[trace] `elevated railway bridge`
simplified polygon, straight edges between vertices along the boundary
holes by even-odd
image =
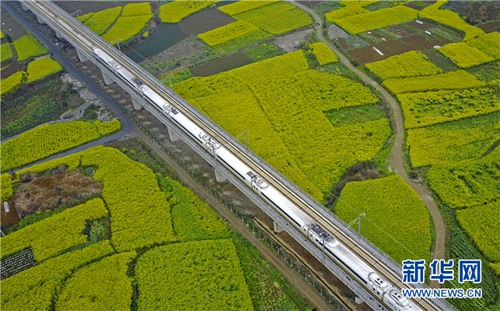
[[[398,309],[390,305],[361,279],[356,274],[356,267],[349,267],[345,262],[325,253],[325,246],[313,241],[290,221],[282,211],[271,204],[239,178],[218,158],[213,150],[203,146],[188,132],[163,111],[146,100],[143,93],[136,87],[103,62],[96,53],[97,48],[113,59],[115,63],[125,69],[151,90],[167,102],[197,127],[232,154],[237,160],[243,163],[277,191],[309,218],[314,220],[320,227],[330,234],[354,256],[368,266],[391,286],[399,291],[404,288],[428,288],[424,285],[410,285],[401,283],[401,270],[400,266],[317,202],[282,175],[249,150],[219,126],[207,118],[153,76],[56,5],[50,1],[21,1],[23,9],[32,11],[37,17],[39,22],[50,26],[59,38],[63,38],[75,48],[81,61],[91,60],[101,71],[106,84],[116,83],[130,94],[135,109],[146,109],[168,127],[169,138],[173,141],[181,139],[209,163],[214,167],[217,181],[227,180],[238,188],[268,215],[274,220],[276,232],[284,230],[321,262],[357,295],[357,299],[363,301],[375,310],[454,310],[446,301],[437,299],[419,299],[411,300],[411,308]]]

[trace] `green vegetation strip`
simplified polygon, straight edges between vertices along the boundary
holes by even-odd
[[[26,35],[16,39],[13,43],[14,47],[17,53],[17,61],[23,61],[29,59],[29,58],[47,54],[49,51],[42,45],[31,35]]]
[[[495,59],[478,49],[470,45],[466,42],[460,42],[458,43],[453,43],[442,46],[438,50],[443,54],[450,59],[461,68],[468,68],[493,61]],[[499,54],[500,52],[500,46],[499,48]]]
[[[217,1],[187,1],[177,0],[165,4],[160,7],[159,12],[159,17],[163,23],[177,23],[186,17],[192,14],[202,10],[207,7],[215,3]]]
[[[30,163],[99,138],[119,130],[121,126],[119,120],[114,120],[109,122],[103,123],[99,121],[92,123],[81,121],[75,121],[52,124],[45,124],[24,133],[6,142],[1,144],[2,152],[2,171],[10,170]]]
[[[339,60],[337,56],[327,45],[322,42],[317,42],[312,44],[309,46],[316,57],[320,65],[324,65],[336,62],[340,61]]]

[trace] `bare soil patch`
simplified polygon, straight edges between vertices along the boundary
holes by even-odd
[[[219,59],[214,60],[200,65],[190,70],[194,76],[207,76],[230,70],[239,67],[249,64],[254,61],[244,53],[239,52],[229,56]]]
[[[62,205],[70,205],[77,201],[81,201],[88,197],[101,193],[103,186],[101,183],[97,183],[90,177],[82,175],[79,171],[66,172],[66,168],[58,168],[53,175],[39,177],[37,174],[29,173],[24,174],[21,178],[23,182],[18,188],[13,198],[14,206],[20,218],[36,212],[44,212],[55,208]]]
[[[436,35],[426,36],[420,34],[416,34],[402,39],[386,41],[374,46],[381,51],[384,55],[378,54],[373,48],[373,46],[366,47],[348,52],[349,57],[355,60],[361,64],[364,64],[384,59],[394,55],[400,54],[414,50],[421,50],[421,51],[430,49],[437,45],[441,46],[450,42],[447,40]]]
[[[223,13],[215,8],[211,8],[194,14],[182,20],[179,24],[183,31],[191,35],[197,35],[208,31],[225,25],[233,22],[237,20]]]

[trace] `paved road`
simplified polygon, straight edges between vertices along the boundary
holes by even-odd
[[[390,166],[395,173],[402,177],[405,182],[417,193],[427,208],[432,218],[435,229],[435,239],[434,248],[431,255],[432,258],[440,259],[444,259],[446,254],[445,238],[446,236],[446,227],[441,214],[437,205],[430,194],[430,190],[426,186],[413,182],[409,177],[406,171],[404,163],[404,152],[403,150],[405,138],[405,130],[403,122],[403,116],[400,105],[394,97],[385,89],[367,75],[359,70],[323,36],[323,20],[315,11],[297,2],[290,2],[294,5],[310,14],[314,19],[316,24],[315,29],[319,39],[327,45],[339,58],[342,64],[346,66],[361,78],[363,82],[376,88],[380,93],[385,102],[389,103],[393,111],[392,117],[393,117],[394,130],[393,143],[389,157]],[[440,286],[437,282],[431,283],[431,287]]]

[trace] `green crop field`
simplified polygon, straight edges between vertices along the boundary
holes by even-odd
[[[500,110],[500,100],[497,89],[490,87],[481,87],[468,89],[448,90],[398,94],[397,98],[401,104],[405,118],[404,122],[406,128],[422,127],[457,120],[463,118],[486,114]]]
[[[1,95],[14,91],[20,86],[22,85],[26,72],[22,71],[18,71],[9,76],[8,77],[1,80]]]
[[[0,183],[1,189],[1,201],[3,202],[9,199],[13,196],[13,183],[12,178],[10,174],[4,173],[6,174],[1,174],[1,185]]]
[[[204,78],[193,78],[174,85],[174,90],[235,136],[243,140],[242,131],[250,130],[248,137],[249,147],[282,173],[319,200],[340,177],[347,168],[358,162],[373,158],[384,145],[390,134],[390,130],[387,119],[378,119],[367,122],[334,127],[323,112],[351,106],[373,105],[379,101],[368,89],[357,82],[340,76],[308,69],[307,61],[301,50]],[[278,88],[282,92],[273,92]]]
[[[1,56],[0,62],[4,62],[9,60],[12,59],[13,55],[11,45],[10,47],[10,43],[3,43],[4,44],[1,44],[0,58]]]
[[[62,70],[62,68],[60,64],[54,60],[48,57],[44,57],[46,58],[41,58],[33,61],[28,64],[27,69],[27,75],[28,77],[26,83],[30,83],[44,78],[50,75],[58,72]]]
[[[320,65],[324,65],[339,61],[338,57],[337,56],[327,45],[322,42],[317,42],[312,44],[309,46],[316,57]]]
[[[117,120],[104,123],[97,121],[93,123],[79,121],[51,124],[45,124],[26,132],[25,132],[1,145],[3,151],[2,164],[2,171],[10,170],[77,146],[117,131],[121,128],[121,123]]]
[[[168,310],[253,310],[252,303],[235,248],[231,240],[207,240],[173,244],[159,247],[147,252],[140,257],[136,265],[138,289],[141,294],[138,301],[138,309],[147,310],[159,309]],[[199,299],[193,297],[204,297]]]
[[[427,127],[408,130],[408,137],[407,141],[408,145],[410,158],[412,166],[416,167],[430,165],[452,163],[481,157],[497,141],[500,134],[500,112],[496,112],[487,115],[468,118]]]
[[[471,40],[467,41],[468,44],[480,50],[486,54],[497,60],[500,59],[500,32],[490,32],[492,33],[485,34]]]
[[[453,71],[445,73],[431,76],[402,78],[396,79],[388,79],[383,82],[383,86],[389,89],[392,93],[397,94],[409,92],[429,91],[433,90],[456,89],[460,89],[484,86],[486,83],[477,79],[476,77],[463,70]]]
[[[107,217],[108,213],[102,200],[98,198],[85,202],[87,203],[65,210],[60,213],[14,232],[2,238],[2,259],[29,247],[33,250],[35,258],[39,263],[56,256],[73,247],[87,243],[88,237],[82,233],[86,227],[87,221]]]
[[[160,19],[164,23],[177,23],[186,17],[192,14],[202,10],[207,7],[215,3],[217,1],[187,1],[177,0],[165,4],[160,7],[159,14]]]
[[[345,18],[356,15],[366,13],[371,12],[363,8],[364,7],[379,1],[357,1],[343,0],[345,1],[340,1],[341,7],[330,12],[325,13],[326,20],[330,22],[333,22],[338,19]]]
[[[148,15],[121,16],[120,16],[107,32],[103,35],[103,39],[107,41],[112,44],[127,42],[141,32],[147,25],[149,21],[152,17],[151,13]]]
[[[358,34],[369,30],[381,28],[417,19],[418,11],[414,9],[401,5],[389,8],[385,8],[378,10],[354,15],[336,19],[334,19],[334,22],[348,32],[352,34]]]
[[[245,21],[267,32],[275,35],[280,34],[302,27],[312,24],[312,19],[308,14],[288,3],[284,2],[277,2],[271,4],[259,7],[233,16],[236,19]]]
[[[339,199],[334,208],[335,213],[347,223],[351,222],[362,213],[367,213],[362,219],[362,234],[391,257],[397,262],[410,258],[417,259],[429,259],[431,242],[430,222],[427,210],[417,194],[408,186],[400,176],[394,175],[380,179],[348,183],[343,190]]]
[[[218,8],[220,11],[225,13],[229,15],[234,15],[248,11],[259,7],[268,5],[273,3],[277,1],[278,0],[270,1],[256,1],[249,0],[245,1],[241,1],[230,3],[231,4],[224,5]]]
[[[148,2],[144,2],[142,3],[130,3],[124,6],[121,15],[122,17],[127,16],[137,16],[152,15],[151,7],[149,3]]]
[[[479,206],[500,200],[500,182],[498,178],[500,171],[498,164],[500,160],[500,150],[497,148],[487,155],[478,159],[470,160],[457,163],[453,163],[433,166],[427,173],[427,178],[432,189],[439,197],[444,204],[452,208],[458,209],[472,207],[476,207],[480,210]]]
[[[253,32],[259,31],[259,28],[249,23],[242,21],[237,21],[223,26],[198,35],[198,37],[206,43],[211,46],[215,46],[244,36],[249,34]]]
[[[99,35],[101,35],[106,32],[117,19],[120,15],[122,8],[121,6],[112,8],[93,13],[89,18],[84,21],[84,24],[88,27],[93,31]]]
[[[411,51],[405,53],[393,56],[383,60],[367,64],[366,67],[372,72],[384,80],[389,79],[409,77],[420,76],[427,76],[439,74],[443,72],[443,70],[431,62],[429,60],[421,51]]]
[[[80,269],[65,281],[55,306],[59,310],[130,310],[132,291],[132,280],[128,273],[131,262],[136,256],[136,252],[128,252],[109,256],[92,263]]]
[[[443,46],[438,49],[441,53],[453,61],[457,65],[461,68],[468,68],[493,61],[495,59],[478,49],[470,45],[466,42],[460,42],[458,43],[454,43],[448,44]]]
[[[31,35],[26,35],[14,40],[13,44],[17,54],[17,61],[23,61],[29,59],[29,58],[47,54],[49,51],[42,45]]]

